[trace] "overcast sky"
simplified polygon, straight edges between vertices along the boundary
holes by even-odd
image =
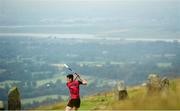
[[[126,16],[124,17],[130,16],[132,15],[141,17],[142,16],[149,16],[149,17],[153,16],[153,12],[156,16],[157,13],[160,16],[165,14],[171,16],[173,13],[175,18],[178,13],[179,15],[180,7],[180,1],[178,0],[0,0],[0,4],[1,16],[12,17],[17,17],[18,20],[18,18],[27,16],[27,17],[31,16],[33,18],[45,18],[72,17],[106,17],[110,16],[115,17]]]
[[[102,30],[99,31],[103,31],[112,33],[117,32],[127,32],[138,28],[141,30],[140,28],[146,29],[151,28],[151,33],[155,33],[159,30],[164,31],[170,30],[169,36],[175,32],[178,37],[180,26],[179,27],[180,13],[180,0],[0,0],[0,30],[6,26],[6,25],[15,27],[20,26],[27,26],[25,27],[40,25],[45,25],[48,27],[56,26],[60,25],[66,27],[74,27],[83,25],[88,27],[93,25],[93,29],[99,27],[103,29],[105,25],[110,28]],[[158,28],[152,32],[152,27]]]

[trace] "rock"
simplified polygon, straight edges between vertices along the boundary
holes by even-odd
[[[162,97],[167,97],[169,93],[169,87],[170,83],[168,78],[167,77],[163,77],[161,80],[161,93]]]
[[[147,87],[147,91],[149,95],[157,93],[159,93],[161,89],[161,81],[159,76],[155,74],[150,74],[148,77]]]
[[[21,104],[20,95],[19,91],[17,87],[13,87],[13,88],[9,90],[8,95],[8,110],[20,110],[21,108]]]
[[[167,77],[163,77],[162,80],[158,75],[154,74],[150,74],[148,77],[147,88],[147,93],[151,95],[152,94],[157,94],[161,92],[161,93],[166,92],[168,91],[169,85],[169,79],[168,81]]]
[[[170,84],[168,79],[166,78],[168,77],[163,77],[161,80],[161,86],[163,90],[165,90],[169,88],[169,84]]]
[[[127,98],[128,96],[128,95],[125,84],[124,85],[124,81],[118,81],[117,84],[117,99],[119,100],[123,100]]]
[[[124,81],[118,81],[117,84],[117,90],[119,91],[126,90],[126,87]]]
[[[5,110],[4,104],[3,101],[0,101],[0,110]]]
[[[128,96],[127,90],[121,90],[123,91],[118,91],[118,100],[123,100],[127,98]]]

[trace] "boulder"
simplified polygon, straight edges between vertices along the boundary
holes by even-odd
[[[21,102],[20,95],[19,91],[17,87],[13,87],[13,88],[9,90],[8,95],[8,110],[20,110],[21,108]]]
[[[167,77],[163,77],[162,79],[156,74],[151,74],[148,76],[147,89],[147,93],[150,95],[155,94],[159,94],[161,91],[161,93],[167,91],[169,87],[169,79],[168,81]]]
[[[168,78],[167,77],[163,77],[161,80],[161,93],[162,97],[167,97],[169,93],[169,87],[170,83]]]
[[[126,87],[124,81],[117,81],[117,90],[119,91],[126,90]]]
[[[0,100],[0,110],[5,110],[5,107],[3,101]]]
[[[151,94],[149,95],[154,94],[160,92],[161,88],[161,80],[159,76],[155,74],[151,74],[148,76],[147,89],[148,94]]]
[[[163,77],[161,80],[161,84],[162,90],[167,90],[169,87],[169,83],[170,85],[169,79],[167,77]]]
[[[123,100],[127,98],[128,96],[128,95],[124,81],[118,81],[117,84],[117,97],[115,97],[119,100]]]

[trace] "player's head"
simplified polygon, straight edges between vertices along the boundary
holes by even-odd
[[[67,77],[67,81],[69,82],[73,81],[73,74],[68,74]]]

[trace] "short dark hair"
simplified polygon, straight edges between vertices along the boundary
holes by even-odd
[[[68,74],[67,77],[68,78],[72,80],[73,80],[73,74]]]

